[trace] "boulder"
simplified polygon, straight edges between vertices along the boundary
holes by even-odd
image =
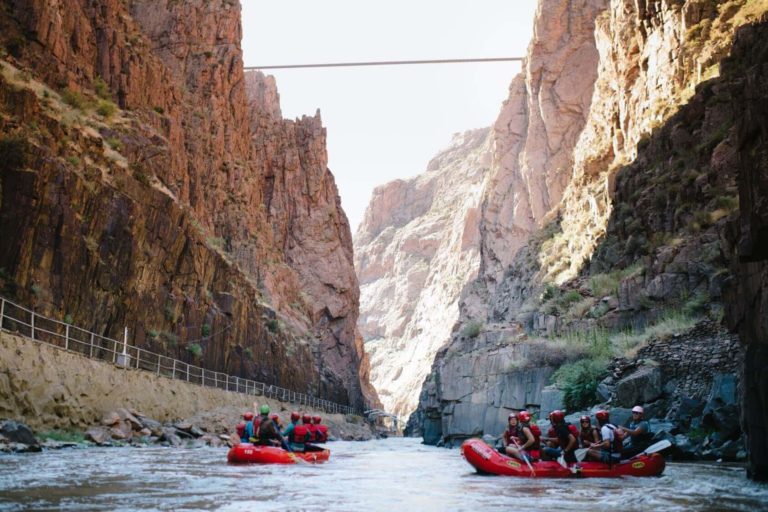
[[[630,374],[622,378],[616,383],[615,390],[614,403],[619,406],[626,407],[631,407],[638,404],[651,402],[657,399],[661,396],[663,391],[661,370],[656,366],[643,365],[639,367]]]
[[[111,444],[111,440],[110,429],[106,427],[102,426],[96,426],[92,427],[86,431],[84,436],[86,440],[92,441],[98,445],[107,445]]]
[[[541,396],[540,410],[546,412],[552,411],[558,409],[565,409],[564,400],[564,392],[555,386],[547,386],[542,389]]]
[[[684,397],[681,401],[674,416],[674,421],[678,423],[682,427],[686,429],[690,427],[692,419],[701,415],[704,408],[704,402],[692,398]]]
[[[38,446],[39,442],[29,428],[29,427],[24,424],[9,420],[7,420],[0,423],[0,434],[10,443],[19,443],[31,446]]]
[[[614,379],[610,376],[602,380],[598,385],[596,391],[598,397],[601,402],[606,402],[610,400],[616,388],[613,385]]]
[[[124,408],[116,409],[116,412],[122,421],[130,423],[132,430],[141,430],[145,425],[133,414]]]
[[[178,446],[182,445],[182,439],[178,436],[179,431],[175,428],[171,427],[163,427],[163,434],[161,438],[161,442],[169,443],[172,446]]]
[[[121,421],[120,415],[117,412],[113,411],[103,417],[101,421],[102,425],[111,427],[117,424]]]
[[[152,419],[141,416],[140,419],[144,427],[150,430],[153,436],[162,437],[163,433],[163,425],[159,422]]]
[[[700,444],[694,442],[686,436],[681,434],[675,435],[673,446],[671,450],[672,455],[675,460],[699,460],[700,458],[699,452]]]

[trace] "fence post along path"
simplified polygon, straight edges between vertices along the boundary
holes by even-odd
[[[298,405],[304,405],[330,413],[351,414],[361,415],[362,411],[340,404],[277,386],[209,370],[166,356],[128,345],[128,330],[125,326],[123,341],[102,336],[65,322],[43,316],[4,297],[0,297],[0,330],[31,339],[87,358],[99,360],[124,368],[146,371],[171,379],[180,380],[199,385],[247,395],[260,396],[291,402]]]

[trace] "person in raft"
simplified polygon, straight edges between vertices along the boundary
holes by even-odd
[[[320,443],[326,443],[328,440],[328,430],[326,424],[321,424],[322,418],[316,414],[313,418],[313,423],[315,427],[315,442]]]
[[[556,460],[562,455],[567,463],[576,463],[575,451],[577,444],[577,434],[573,433],[574,427],[565,421],[565,414],[560,410],[555,410],[550,415],[550,420],[552,427],[549,432],[551,433],[549,437],[543,438],[549,445],[542,448],[541,453],[543,460]]]
[[[597,421],[601,428],[601,441],[597,443],[592,443],[589,450],[586,455],[587,460],[598,461],[611,464],[619,461],[621,457],[622,445],[621,435],[617,432],[617,427],[609,422],[609,413],[603,409],[594,413]]]
[[[270,409],[269,405],[263,404],[260,408],[260,423],[256,432],[257,444],[265,446],[286,446],[285,442],[273,420],[269,417]]]
[[[532,416],[528,411],[522,409],[517,415],[524,442],[521,447],[525,455],[530,460],[536,460],[540,458],[540,447],[541,431],[537,425],[531,424]]]
[[[305,443],[307,442],[309,434],[305,424],[298,424],[301,417],[300,412],[293,411],[290,416],[291,422],[283,432],[283,436],[287,439],[291,451],[296,451],[301,452],[305,451]]]
[[[317,430],[316,426],[313,422],[312,416],[308,414],[304,414],[302,417],[302,426],[305,426],[307,431],[306,441],[304,445],[304,451],[310,452],[313,451],[321,451],[324,449],[311,443],[317,442]]]
[[[580,416],[579,444],[581,448],[589,448],[592,444],[601,442],[599,429],[595,426],[591,424],[590,416],[586,415]]]
[[[641,406],[637,405],[632,409],[632,420],[627,428],[617,426],[617,430],[626,441],[626,445],[621,452],[621,458],[624,459],[630,458],[643,452],[651,443],[653,439],[653,434],[650,429],[650,425],[648,421],[643,418],[644,410]]]

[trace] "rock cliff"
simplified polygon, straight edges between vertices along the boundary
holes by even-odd
[[[351,236],[327,162],[324,130],[318,115],[295,121],[280,120],[278,97],[272,79],[242,73],[240,5],[235,0],[55,2],[3,1],[1,18],[3,47],[2,114],[3,151],[12,157],[3,168],[0,228],[3,238],[0,261],[4,289],[24,301],[113,337],[126,324],[134,344],[194,361],[208,367],[271,382],[357,406],[376,397],[365,380],[367,368],[355,325],[358,312],[357,284],[353,270]]]
[[[359,324],[371,362],[371,379],[386,410],[406,418],[417,406],[419,388],[437,351],[449,338],[452,327],[458,317],[458,296],[465,283],[476,276],[479,265],[478,224],[481,191],[490,165],[492,139],[490,129],[479,129],[455,135],[451,145],[431,160],[425,173],[409,180],[400,180],[378,187],[374,192],[363,221],[355,236],[355,262],[361,285],[361,312]]]
[[[448,345],[438,353],[411,425],[435,439],[458,439],[481,432],[497,434],[500,427],[488,432],[484,417],[501,418],[500,411],[542,404],[548,400],[542,390],[541,402],[527,402],[528,395],[520,393],[514,403],[481,397],[514,376],[532,383],[528,390],[538,389],[537,372],[571,362],[591,383],[605,375],[605,359],[624,352],[635,353],[652,339],[666,339],[669,330],[684,330],[708,316],[722,318],[723,290],[730,281],[729,263],[735,244],[731,227],[738,211],[735,170],[739,160],[736,123],[748,93],[738,92],[745,73],[741,54],[729,60],[727,78],[718,79],[720,62],[730,53],[736,28],[759,18],[768,8],[763,2],[685,2],[612,0],[593,5],[591,23],[580,23],[595,36],[566,34],[557,39],[563,47],[594,46],[578,55],[594,56],[592,82],[568,90],[582,90],[581,109],[565,109],[572,135],[557,147],[559,157],[529,141],[520,135],[528,130],[527,109],[518,107],[516,120],[505,121],[513,162],[543,161],[535,175],[540,188],[551,182],[558,165],[566,165],[564,180],[553,185],[548,208],[536,213],[526,166],[508,166],[512,173],[500,191],[518,199],[498,203],[510,208],[520,205],[528,224],[517,221],[514,215],[483,216],[480,276],[462,292],[460,320]],[[658,415],[674,416],[690,391],[681,382],[666,382]],[[722,353],[734,350],[732,340],[715,328],[698,328],[696,342]],[[567,10],[568,2],[542,2],[535,25],[553,30],[565,24],[544,21]],[[481,363],[502,350],[513,355],[503,371],[488,371]],[[478,384],[471,393],[460,396],[450,392],[451,383],[468,379]],[[718,378],[706,362],[708,381],[697,384],[697,390],[707,389]],[[559,97],[549,83],[536,97]],[[486,192],[484,212],[492,212],[493,192]],[[514,80],[512,90],[523,90],[525,75]],[[531,48],[534,53],[538,39],[552,37],[537,30]],[[533,52],[524,73],[543,67],[534,65]],[[576,387],[566,388],[566,400],[573,399]],[[604,368],[590,374],[593,363]],[[619,331],[629,330],[633,336],[619,336]],[[561,372],[553,380],[568,380]],[[512,349],[518,345],[531,345],[528,349]]]

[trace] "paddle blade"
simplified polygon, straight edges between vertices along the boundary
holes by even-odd
[[[672,446],[672,443],[668,440],[662,440],[652,445],[645,449],[643,453],[650,454],[658,452]]]
[[[585,458],[589,450],[589,448],[582,448],[584,449],[579,449],[575,450],[574,454],[578,462],[582,462]]]
[[[557,461],[562,467],[567,469],[568,467],[563,455],[560,455],[560,457],[558,457]]]

